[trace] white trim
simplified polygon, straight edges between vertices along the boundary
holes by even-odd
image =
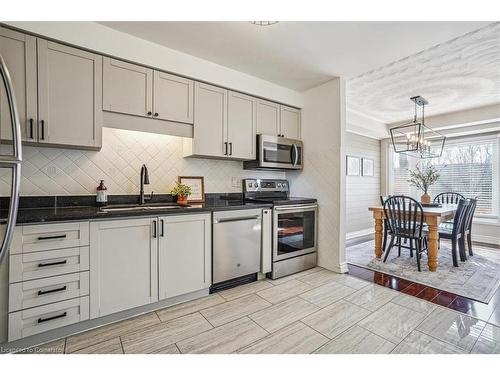
[[[374,229],[372,228],[368,228],[361,230],[347,233],[346,236],[346,240],[351,240],[356,238],[365,236],[369,235],[374,234]]]
[[[478,242],[488,244],[500,245],[500,238],[498,237],[491,236],[477,235],[473,233],[472,234],[472,241],[474,242]]]
[[[338,273],[347,273],[348,271],[348,266],[347,262],[343,262],[338,265],[335,265],[331,271]]]
[[[384,137],[379,137],[374,135],[366,134],[368,133],[363,133],[363,132],[350,129],[346,129],[346,132],[358,135],[369,138],[373,139],[378,140],[382,139]]]

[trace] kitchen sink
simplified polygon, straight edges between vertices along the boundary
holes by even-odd
[[[175,203],[154,203],[141,205],[136,204],[130,205],[112,205],[104,207],[99,210],[102,212],[113,212],[134,211],[148,211],[153,210],[176,209],[180,209],[185,207],[189,207],[189,205],[179,205]]]

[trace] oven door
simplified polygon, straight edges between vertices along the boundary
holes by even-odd
[[[318,207],[316,203],[312,205],[280,206],[274,207],[274,217],[273,224],[274,228],[273,235],[273,261],[278,261],[310,253],[317,251],[317,221]]]
[[[288,139],[280,137],[264,135],[259,135],[259,166],[264,168],[287,169],[302,169],[303,150],[303,146],[302,142],[298,140]]]

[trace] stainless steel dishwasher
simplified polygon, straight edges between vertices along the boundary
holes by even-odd
[[[245,277],[256,277],[256,273],[260,271],[261,256],[262,209],[245,209],[243,210],[221,211],[213,213],[213,278],[214,290],[223,289],[244,282]],[[218,288],[215,284],[219,284]]]

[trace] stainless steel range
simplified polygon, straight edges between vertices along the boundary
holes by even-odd
[[[317,262],[317,227],[318,207],[316,199],[289,196],[289,184],[288,180],[272,179],[244,179],[243,184],[243,192],[246,200],[273,203],[273,238],[272,261],[272,271],[270,277],[274,279],[315,267]]]

